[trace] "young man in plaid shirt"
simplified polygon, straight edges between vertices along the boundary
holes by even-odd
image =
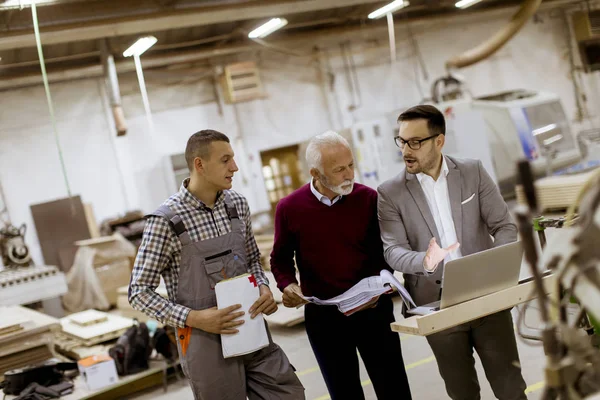
[[[278,309],[260,262],[260,254],[252,231],[250,211],[247,201],[243,196],[231,190],[233,174],[238,170],[228,138],[224,134],[211,130],[203,130],[191,136],[188,141],[185,154],[190,173],[178,192],[165,201],[159,209],[149,215],[132,274],[129,291],[129,301],[134,308],[161,322],[178,328],[178,347],[181,363],[196,399],[225,400],[268,399],[296,400],[305,398],[304,389],[282,349],[270,340],[269,346],[251,354],[225,359],[222,354],[220,335],[238,333],[237,327],[244,323],[239,319],[243,314],[240,304],[217,310],[214,286],[218,281],[251,272],[260,288],[260,297],[249,311],[253,318],[260,313],[270,315]],[[160,282],[160,275],[164,279],[168,293],[168,301],[154,291]]]

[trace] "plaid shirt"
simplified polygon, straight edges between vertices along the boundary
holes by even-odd
[[[146,223],[142,242],[138,251],[131,278],[129,293],[129,302],[134,309],[141,311],[163,324],[184,328],[190,309],[176,303],[182,244],[165,218],[150,215]],[[212,210],[197,199],[187,190],[188,178],[183,183],[178,193],[174,194],[164,203],[180,216],[188,232],[192,242],[214,238],[231,232],[231,222],[226,212],[224,191],[219,193]],[[239,216],[245,231],[247,260],[249,272],[255,276],[259,285],[264,284],[268,285],[268,280],[263,271],[260,259],[260,253],[253,234],[249,207],[246,199],[235,191],[227,191],[238,212]],[[155,290],[160,283],[160,275],[164,279],[168,295],[168,300],[160,296]]]

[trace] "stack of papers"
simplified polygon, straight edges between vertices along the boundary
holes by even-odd
[[[233,312],[245,311],[245,314],[237,320],[244,320],[245,323],[237,327],[239,333],[233,334],[222,334],[221,336],[223,357],[226,358],[248,354],[268,346],[269,342],[264,319],[262,313],[251,319],[249,310],[259,297],[260,293],[257,283],[253,275],[249,274],[244,274],[234,278],[221,281],[215,285],[215,290],[218,308],[221,309],[236,304],[241,304],[242,308]]]
[[[326,300],[322,300],[315,297],[303,297],[305,301],[320,305],[334,305],[338,307],[339,311],[346,315],[351,315],[371,300],[383,294],[387,294],[392,293],[395,287],[401,296],[408,309],[416,307],[413,300],[402,284],[387,270],[382,270],[379,276],[374,276],[365,278],[342,294],[333,298]]]

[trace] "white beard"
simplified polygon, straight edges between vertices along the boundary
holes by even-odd
[[[354,183],[354,180],[347,180],[342,183],[342,184],[335,186],[330,186],[327,181],[321,180],[321,184],[327,188],[328,189],[339,195],[344,195],[342,196],[348,195],[352,192]],[[343,186],[348,186],[346,185],[350,185],[350,187],[346,189],[343,188]]]

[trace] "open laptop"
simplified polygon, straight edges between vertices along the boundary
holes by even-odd
[[[461,303],[499,291],[518,285],[523,255],[522,243],[518,241],[459,258],[446,263],[444,267],[441,300],[407,310],[408,314],[425,315]]]

